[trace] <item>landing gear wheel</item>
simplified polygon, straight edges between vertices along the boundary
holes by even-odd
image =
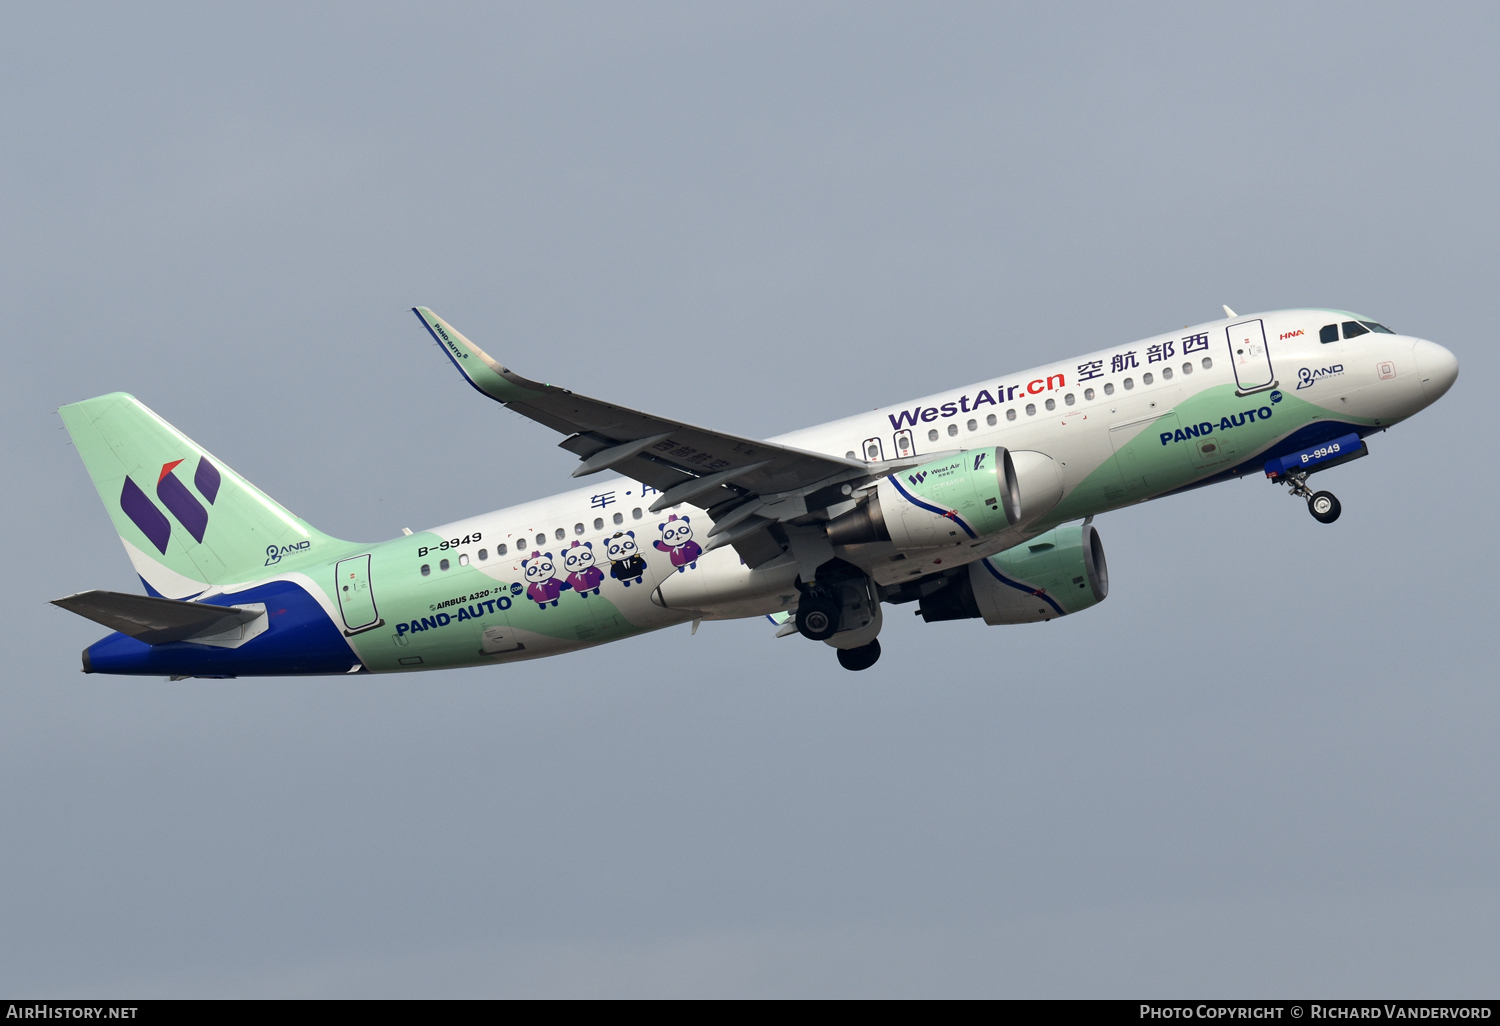
[[[797,628],[802,635],[812,640],[820,641],[828,639],[838,632],[841,611],[838,603],[828,598],[809,596],[804,596],[800,602],[796,616]]]
[[[1325,524],[1332,523],[1338,519],[1341,513],[1341,505],[1339,501],[1330,491],[1318,491],[1311,496],[1308,501],[1309,512],[1318,521]]]
[[[866,669],[874,665],[881,655],[880,645],[877,638],[864,646],[850,649],[837,649],[838,662],[847,670],[858,671]]]

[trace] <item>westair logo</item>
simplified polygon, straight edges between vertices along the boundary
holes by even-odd
[[[156,497],[198,543],[202,542],[209,519],[208,510],[173,471],[185,460],[180,459],[163,464],[156,483]],[[172,530],[171,522],[128,474],[125,479],[120,500],[121,509],[162,554],[166,553]],[[221,485],[221,474],[205,456],[200,458],[193,480],[198,492],[210,506],[214,504]]]
[[[916,486],[921,484],[925,481],[928,472],[924,471],[908,475],[908,478],[911,485]]]

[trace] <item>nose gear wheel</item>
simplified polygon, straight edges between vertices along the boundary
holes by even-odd
[[[1308,471],[1292,471],[1285,475],[1284,482],[1288,487],[1292,495],[1306,500],[1310,514],[1321,523],[1328,524],[1337,520],[1341,513],[1341,502],[1329,491],[1312,492],[1307,485]]]

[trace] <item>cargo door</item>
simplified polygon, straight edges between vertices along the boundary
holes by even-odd
[[[1253,319],[1229,326],[1226,331],[1230,355],[1240,393],[1247,393],[1270,387],[1275,383],[1262,319]]]
[[[347,635],[376,627],[381,624],[373,595],[370,579],[370,554],[359,556],[339,561],[336,565],[337,596]]]

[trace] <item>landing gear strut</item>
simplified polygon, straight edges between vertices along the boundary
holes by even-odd
[[[1307,486],[1307,479],[1309,475],[1307,471],[1293,471],[1286,474],[1285,481],[1292,495],[1307,500],[1308,508],[1312,516],[1321,523],[1328,524],[1337,520],[1341,513],[1341,502],[1329,491],[1312,492]]]

